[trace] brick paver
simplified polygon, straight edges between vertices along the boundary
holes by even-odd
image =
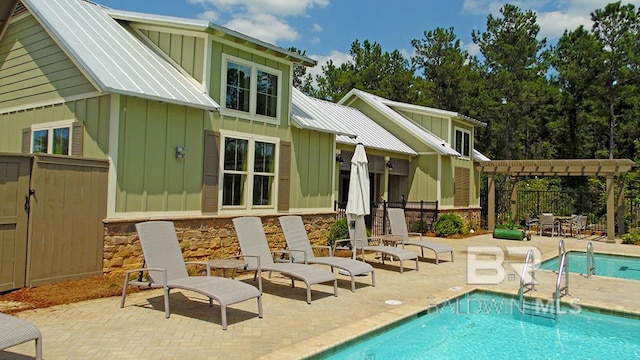
[[[334,298],[330,285],[312,285],[312,305],[307,305],[304,287],[298,285],[292,290],[289,280],[274,274],[271,279],[264,278],[264,319],[257,318],[255,301],[248,301],[228,307],[228,331],[221,330],[219,307],[209,308],[206,299],[195,293],[176,291],[171,294],[171,318],[164,319],[161,290],[148,290],[129,294],[125,308],[119,309],[119,297],[100,299],[42,309],[21,312],[17,315],[36,324],[43,334],[43,347],[45,359],[291,359],[302,358],[425,309],[429,305],[455,296],[480,286],[467,285],[467,246],[537,246],[545,259],[556,255],[559,237],[536,237],[530,242],[493,239],[490,234],[460,240],[431,239],[451,244],[455,249],[455,262],[442,261],[438,266],[430,259],[421,260],[419,272],[409,265],[401,275],[395,262],[384,266],[371,258],[376,268],[376,288],[370,286],[370,277],[360,278],[355,294],[351,292],[348,278],[340,275],[339,296]],[[587,279],[577,273],[570,276],[570,296],[563,300],[579,299],[580,303],[620,310],[640,313],[640,288],[635,281],[597,277]],[[548,298],[555,287],[556,275],[549,271],[539,271],[537,296]],[[594,242],[596,252],[640,255],[640,247]],[[0,359],[24,359],[34,355],[33,343],[27,343],[0,352]],[[519,282],[506,280],[497,285],[485,285],[480,288],[511,293],[517,293]],[[567,250],[585,250],[588,239],[567,238]],[[401,305],[389,305],[385,300],[399,300]],[[251,282],[251,276],[241,275],[237,279]]]

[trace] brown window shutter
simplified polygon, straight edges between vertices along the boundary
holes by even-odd
[[[470,169],[462,167],[455,167],[455,186],[454,207],[469,207],[470,185]]]
[[[83,122],[77,121],[72,124],[72,144],[71,155],[76,156],[83,156],[83,143],[84,129]]]
[[[203,176],[202,199],[202,213],[217,213],[218,211],[219,174],[219,169],[220,133],[212,131],[205,131],[204,138],[204,153]]]
[[[288,211],[290,206],[290,182],[291,160],[291,143],[282,141],[280,143],[280,155],[278,189],[278,198],[277,211]]]
[[[24,128],[22,131],[22,153],[31,153],[31,129],[29,128]]]

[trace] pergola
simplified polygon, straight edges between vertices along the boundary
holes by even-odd
[[[619,180],[618,193],[614,195],[614,179],[617,175],[629,172],[636,164],[628,159],[570,159],[566,160],[507,160],[481,161],[476,163],[476,167],[489,175],[488,184],[488,230],[495,230],[495,211],[496,207],[495,194],[495,174],[502,174],[514,177],[523,176],[597,176],[606,177],[607,195],[607,242],[613,242],[615,237],[615,210],[618,206],[618,226],[619,232],[624,232],[624,181]],[[511,195],[511,209],[514,214],[517,208],[517,195],[514,185]]]

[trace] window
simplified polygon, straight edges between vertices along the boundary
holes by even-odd
[[[454,149],[458,152],[464,157],[470,158],[470,152],[471,146],[471,134],[469,131],[457,128],[455,130],[455,136]]]
[[[274,121],[278,119],[280,103],[281,81],[281,72],[277,70],[264,67],[239,59],[223,56],[224,76],[223,82],[224,86],[223,95],[226,110],[237,111],[245,113],[250,116],[254,116],[258,118]]]
[[[31,129],[31,144],[30,148],[32,153],[45,153],[52,154],[71,155],[71,145],[72,121],[64,121],[62,122],[34,125]]]
[[[222,152],[223,161],[222,202],[223,208],[249,209],[255,207],[270,208],[274,207],[275,197],[276,171],[276,154],[277,142],[260,139],[225,136],[223,142],[224,148]]]

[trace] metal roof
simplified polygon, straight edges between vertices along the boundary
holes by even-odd
[[[478,161],[491,161],[491,159],[490,159],[475,149],[473,149],[473,160]]]
[[[292,99],[292,122],[299,127],[337,134],[336,140],[338,143],[354,145],[361,142],[366,148],[370,148],[417,156],[417,152],[387,131],[381,126],[357,109],[310,97],[304,94],[297,89],[293,88]]]
[[[160,15],[134,12],[113,9],[107,8],[106,10],[109,15],[115,19],[125,21],[174,27],[189,30],[202,31],[211,30],[219,36],[230,36],[237,40],[237,42],[243,41],[254,45],[264,51],[270,52],[279,57],[288,59],[289,61],[301,63],[306,66],[313,66],[317,65],[317,61],[305,56],[268,43],[205,20],[193,19]]]
[[[48,32],[97,87],[101,91],[133,96],[213,111],[219,109],[219,105],[191,78],[181,72],[168,61],[148,47],[143,42],[122,26],[108,14],[105,7],[83,0],[22,0],[34,16],[38,19]]]
[[[462,155],[449,146],[446,142],[427,130],[421,127],[404,115],[394,110],[385,104],[385,99],[354,88],[337,103],[342,104],[352,96],[358,97],[393,121],[408,132],[414,134],[417,138],[440,154],[458,157]]]
[[[485,123],[465,115],[455,112],[439,109],[423,106],[399,102],[390,100],[380,97],[378,97],[381,102],[390,107],[395,108],[402,109],[414,112],[424,113],[436,116],[455,118],[465,121],[474,125],[479,126],[485,127],[488,125]]]
[[[556,160],[502,160],[486,161],[477,163],[476,167],[483,172],[497,174],[505,174],[513,176],[612,176],[628,172],[636,165],[632,160],[626,159],[560,159]]]

